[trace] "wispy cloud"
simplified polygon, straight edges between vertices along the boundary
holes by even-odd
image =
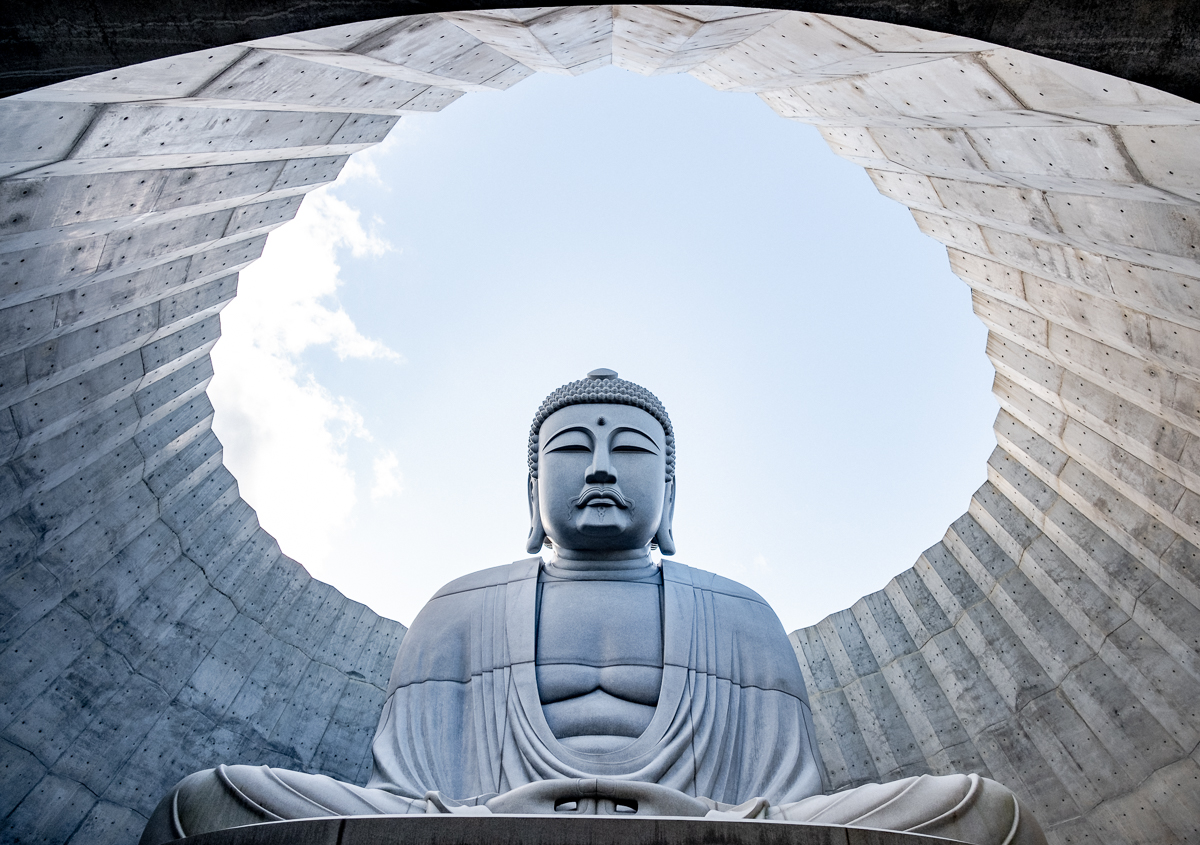
[[[374,480],[371,490],[371,500],[378,500],[399,494],[403,491],[401,474],[399,470],[399,463],[395,453],[389,450],[377,455],[373,463],[373,470]]]
[[[242,496],[256,508],[261,524],[279,540],[282,548],[317,572],[333,560],[335,533],[348,523],[357,501],[357,480],[347,457],[351,441],[372,442],[362,417],[345,398],[334,393],[305,369],[300,356],[316,347],[329,347],[340,359],[378,359],[401,363],[403,356],[380,341],[363,335],[336,299],[341,282],[338,256],[346,251],[357,257],[383,255],[391,247],[362,224],[359,213],[331,192],[350,178],[376,178],[370,156],[351,159],[337,184],[310,193],[293,221],[270,235],[262,258],[240,275],[238,298],[222,312],[222,338],[212,353],[216,375],[208,391],[216,410],[214,428],[225,447],[225,464],[237,478]],[[392,452],[380,449],[374,460],[373,499],[401,492],[398,461]]]

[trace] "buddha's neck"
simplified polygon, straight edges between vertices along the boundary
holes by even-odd
[[[649,546],[637,549],[616,551],[587,551],[573,550],[555,547],[551,565],[560,569],[579,571],[611,571],[643,569],[653,565]]]

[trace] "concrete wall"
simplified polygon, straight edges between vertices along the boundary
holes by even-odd
[[[1013,787],[1039,811],[1054,842],[1176,842],[1200,840],[1200,569],[1200,359],[1199,105],[1152,89],[985,43],[847,18],[742,9],[623,6],[462,13],[377,21],[217,48],[75,80],[0,101],[0,545],[0,780],[0,839],[27,842],[132,842],[160,792],[181,774],[222,761],[266,762],[360,780],[389,662],[403,630],[306,576],[261,530],[222,463],[205,392],[221,306],[234,295],[237,271],[260,253],[266,234],[292,217],[304,192],[333,178],[349,154],[379,141],[406,110],[438,110],[470,90],[508,87],[535,71],[576,74],[611,62],[644,74],[688,72],[722,90],[752,90],[783,116],[818,124],[836,152],[866,167],[882,192],[910,206],[923,231],[947,244],[952,265],[975,292],[975,312],[988,326],[1001,410],[988,481],[944,539],[883,591],[793,637],[809,682],[832,787],[925,771],[984,770]]]
[[[517,1],[490,5],[495,0],[154,0],[103,0],[47,0],[35,3],[8,3],[0,7],[0,97],[81,76],[183,53],[297,32],[398,15],[430,14],[469,9],[519,7]],[[1115,3],[1090,0],[988,0],[984,2],[952,2],[937,0],[780,0],[774,8],[861,18],[975,38],[1129,79],[1200,101],[1200,8],[1191,0],[1124,0]],[[737,6],[755,6],[745,0]]]

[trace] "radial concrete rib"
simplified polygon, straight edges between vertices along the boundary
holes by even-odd
[[[380,141],[406,111],[437,111],[473,90],[504,90],[537,70],[574,75],[610,62],[646,75],[687,71],[721,91],[753,91],[781,116],[816,124],[834,151],[866,168],[881,193],[909,206],[921,230],[944,243],[989,332],[987,353],[996,367],[997,449],[966,513],[908,570],[849,609],[791,635],[809,687],[829,788],[929,772],[979,771],[1009,784],[1036,810],[1054,842],[1182,842],[1200,838],[1200,563],[1200,170],[1200,105],[1129,82],[965,38],[828,15],[708,6],[594,6],[470,12],[368,21],[227,46],[86,77],[0,101],[0,545],[0,673],[6,688],[0,703],[0,836],[50,842],[131,843],[161,792],[180,775],[223,761],[263,762],[361,781],[390,663],[404,628],[311,579],[262,529],[225,468],[206,393],[222,307],[235,296],[237,272],[259,256],[269,232],[291,219],[305,193],[335,178],[349,155]]]

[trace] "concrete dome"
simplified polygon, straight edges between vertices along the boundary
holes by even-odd
[[[506,88],[537,71],[575,75],[611,63],[645,74],[688,72],[720,90],[753,91],[782,116],[818,125],[834,151],[866,168],[881,192],[910,207],[923,232],[946,244],[953,269],[972,287],[976,314],[986,323],[1001,409],[986,483],[942,539],[880,592],[792,636],[808,683],[830,788],[927,772],[981,771],[1007,784],[1034,808],[1053,842],[1178,842],[1200,839],[1200,266],[1200,104],[1143,85],[982,41],[867,20],[791,11],[701,6],[597,6],[461,12],[372,20],[216,47],[57,83],[0,101],[0,548],[2,835],[10,841],[132,843],[161,793],[183,774],[224,760],[261,762],[361,781],[390,663],[405,629],[309,577],[260,527],[223,463],[206,392],[221,308],[235,295],[237,272],[259,255],[268,232],[292,218],[305,193],[334,179],[349,155],[380,141],[406,110],[436,111],[471,90]]]

